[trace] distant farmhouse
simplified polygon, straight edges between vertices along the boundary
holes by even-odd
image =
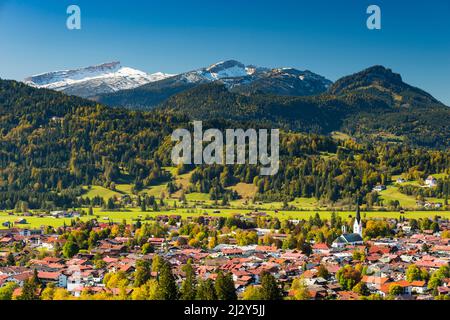
[[[382,185],[378,185],[372,189],[374,190],[372,191],[380,192],[384,190],[386,190],[386,186]]]
[[[17,219],[14,223],[17,225],[18,224],[27,224],[27,220],[23,218],[21,218]]]
[[[437,185],[437,179],[436,179],[432,176],[430,175],[425,181],[425,185],[430,188],[438,186]]]

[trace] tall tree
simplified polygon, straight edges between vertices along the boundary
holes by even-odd
[[[74,240],[73,236],[69,236],[69,237],[63,247],[63,253],[64,257],[68,258],[72,258],[74,255],[78,253],[79,249],[78,245],[77,244]]]
[[[215,290],[214,285],[211,279],[206,279],[208,280],[200,280],[198,286],[196,299],[199,300],[217,300],[217,296]]]
[[[194,300],[196,297],[196,283],[195,272],[192,266],[192,262],[190,258],[185,266],[183,266],[183,270],[185,273],[185,279],[182,284],[181,288],[181,292],[180,299],[183,300]]]
[[[151,266],[149,262],[145,260],[138,260],[136,264],[136,270],[134,273],[134,285],[135,287],[139,287],[146,283],[150,278],[151,276]]]
[[[225,274],[221,271],[217,274],[217,278],[215,282],[215,289],[217,296],[218,300],[237,300],[237,296],[235,288],[233,279],[229,273]]]
[[[12,252],[10,252],[7,257],[7,265],[10,266],[14,266],[15,264],[15,260],[14,256]]]
[[[36,269],[34,269],[33,276],[25,280],[22,290],[22,291],[21,295],[17,298],[20,300],[39,300],[40,280],[39,282],[38,274]]]
[[[176,282],[169,263],[164,260],[160,265],[159,269],[158,282],[158,290],[159,296],[161,300],[177,300],[179,296],[178,288]]]
[[[281,289],[280,289],[276,280],[273,275],[267,272],[263,272],[261,275],[261,299],[264,300],[280,300],[284,297],[283,296]]]

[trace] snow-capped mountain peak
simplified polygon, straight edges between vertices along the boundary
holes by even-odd
[[[223,61],[212,65],[205,69],[205,76],[209,77],[215,80],[218,80],[224,78],[233,78],[247,76],[248,74],[247,69],[245,65],[237,61],[233,60],[229,60],[227,61]]]
[[[109,93],[121,90],[131,89],[153,82],[162,80],[175,75],[158,72],[153,74],[149,74],[139,70],[127,67],[122,67],[120,62],[112,62],[94,66],[70,70],[57,71],[36,75],[25,79],[24,82],[29,85],[34,87],[51,89],[67,93],[84,97],[90,97],[105,93]]]
[[[123,66],[118,62],[112,62],[80,69],[50,72],[30,77],[24,80],[29,85],[36,87],[62,91],[68,94],[92,99],[109,104],[119,105],[124,104],[131,105],[137,103],[148,107],[149,104],[156,105],[174,94],[179,93],[199,85],[217,82],[225,85],[229,91],[246,95],[257,94],[263,94],[293,96],[309,96],[323,93],[329,88],[332,82],[325,78],[308,70],[302,71],[291,67],[271,68],[247,65],[235,60],[224,60],[205,67],[174,75],[159,72],[151,74],[135,69]],[[130,97],[139,102],[129,101]],[[122,90],[131,90],[121,94]],[[138,101],[144,99],[143,103]]]
[[[146,93],[151,92],[152,97],[162,97],[153,99],[155,104],[160,102],[167,97],[164,90],[171,93],[183,91],[198,85],[216,82],[224,84],[229,91],[245,94],[262,93],[274,95],[301,96],[308,96],[323,93],[328,89],[332,82],[325,78],[309,71],[301,71],[291,67],[277,68],[258,67],[254,65],[247,65],[235,60],[228,60],[218,62],[206,67],[182,73],[163,82],[151,83],[145,86]]]

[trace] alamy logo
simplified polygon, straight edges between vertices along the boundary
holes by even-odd
[[[371,14],[370,15],[367,20],[367,28],[370,30],[381,30],[381,8],[376,5],[372,5],[367,8],[367,14]]]
[[[81,28],[81,10],[79,6],[75,5],[70,5],[67,9],[67,14],[71,15],[67,18],[66,25],[69,30],[80,30]]]
[[[173,132],[171,137],[173,141],[178,142],[172,150],[171,158],[174,164],[206,164],[210,165],[215,164],[245,164],[247,161],[246,156],[248,153],[248,164],[255,165],[259,164],[263,167],[259,170],[261,175],[275,175],[279,169],[279,129],[270,129],[270,136],[267,129],[248,129],[245,131],[242,129],[226,129],[225,135],[226,140],[224,153],[224,135],[219,129],[208,129],[203,134],[203,126],[201,121],[193,121],[194,126],[193,139],[191,133],[186,129],[178,129]],[[270,137],[270,155],[268,146],[269,135]],[[203,142],[210,143],[203,148]]]

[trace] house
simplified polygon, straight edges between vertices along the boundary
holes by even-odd
[[[401,184],[406,182],[406,179],[405,179],[401,177],[397,179],[396,182],[397,184]]]
[[[14,243],[14,239],[11,237],[2,237],[4,238],[0,238],[0,245],[8,245],[12,243]]]
[[[380,290],[382,286],[389,282],[391,280],[390,279],[386,277],[370,276],[365,275],[365,276],[362,277],[361,282],[365,284],[366,284],[367,288],[372,291]]]
[[[410,296],[411,295],[415,293],[417,293],[422,294],[426,292],[427,288],[426,284],[425,286],[425,281],[417,281],[409,282],[405,280],[399,280],[401,281],[392,282],[388,282],[382,285],[380,289],[382,295],[386,295],[389,293],[391,286],[396,285],[402,288],[402,295]]]
[[[57,218],[64,215],[65,213],[65,211],[52,211],[51,210],[50,215]]]
[[[425,185],[430,188],[438,186],[437,185],[437,179],[436,179],[432,176],[430,175],[425,181]]]
[[[67,284],[67,276],[65,275],[61,272],[47,272],[42,271],[38,272],[38,278],[45,284],[49,283],[53,283],[57,286],[62,288],[66,288]]]
[[[312,248],[313,253],[320,254],[328,254],[330,253],[330,249],[326,243],[317,243],[313,245]]]
[[[386,190],[386,186],[382,185],[378,185],[372,189],[374,190],[372,191],[380,192],[384,190]]]
[[[428,290],[427,286],[425,281],[414,281],[412,282],[411,283],[411,291],[412,293],[421,294],[425,294]]]
[[[165,243],[165,239],[163,238],[150,238],[148,239],[148,243],[150,243],[153,247],[157,248],[161,248],[164,244]]]
[[[38,229],[32,229],[34,230],[26,229],[22,229],[19,231],[19,235],[26,237],[29,237],[33,235],[40,235],[42,234],[42,230]],[[25,224],[27,223],[25,219],[22,220],[25,220]]]
[[[226,256],[238,256],[243,254],[243,250],[242,250],[238,248],[225,248],[221,250],[222,254]]]
[[[75,272],[70,276],[68,277],[67,282],[67,290],[70,292],[74,292],[74,294],[76,297],[78,293],[78,297],[79,295],[81,290],[85,285],[82,281],[81,273],[79,272]]]
[[[13,282],[17,283],[20,287],[23,287],[24,284],[27,279],[33,276],[33,272],[31,271],[26,271],[24,272],[12,275],[8,280],[8,282]]]
[[[27,224],[27,220],[23,218],[21,218],[17,219],[14,223],[17,225],[18,224],[24,225],[22,224]]]

